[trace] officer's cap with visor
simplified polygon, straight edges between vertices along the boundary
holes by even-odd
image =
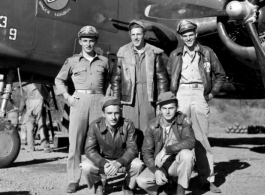
[[[130,22],[128,26],[130,32],[131,31],[131,27],[135,24],[136,24],[143,28],[144,32],[146,32],[146,27],[143,22],[139,20],[134,19],[131,21]]]
[[[100,101],[100,105],[103,112],[104,108],[105,108],[111,105],[117,105],[121,107],[121,103],[119,99],[116,98],[111,96],[106,96],[108,97],[103,97]]]
[[[178,25],[176,30],[178,34],[182,35],[183,34],[188,31],[194,30],[194,32],[197,28],[197,24],[189,20],[182,20]]]
[[[83,37],[95,37],[96,40],[97,38],[98,40],[99,34],[95,27],[91,26],[85,26],[83,27],[82,27],[78,33],[78,37],[79,39]]]
[[[158,106],[159,104],[160,108],[165,105],[168,104],[172,103],[176,103],[176,107],[178,103],[178,102],[175,95],[170,91],[166,92],[161,93],[158,97],[157,104]]]

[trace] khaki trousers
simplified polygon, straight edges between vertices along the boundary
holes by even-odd
[[[171,176],[176,180],[178,184],[185,188],[188,188],[188,186],[192,171],[194,163],[194,156],[193,152],[187,149],[183,149],[176,155],[175,160],[171,165],[168,170],[168,173],[164,173],[167,175]],[[155,174],[148,169],[150,168],[146,168],[137,178],[136,181],[139,187],[143,189],[148,193],[151,195],[157,195],[157,191],[159,187],[156,183],[155,176]]]
[[[38,130],[40,133],[41,143],[44,147],[48,145],[49,145],[48,130],[47,132],[46,122],[46,118],[42,116],[43,106],[43,100],[41,99],[27,99],[26,104],[26,112],[23,118],[22,127],[22,139],[27,140],[28,146],[30,150],[34,150],[34,128],[37,124],[38,126]],[[27,136],[25,137],[24,131],[28,132],[26,134]],[[28,137],[27,138],[27,139],[24,138]]]
[[[197,88],[192,88],[185,86],[180,85],[179,89],[177,93],[177,97],[179,106],[178,110],[185,114],[191,119],[192,123],[192,127],[194,131],[196,139],[195,150],[196,164],[198,171],[199,177],[202,183],[210,182],[214,182],[214,170],[213,166],[214,164],[213,153],[210,144],[208,140],[209,127],[209,123],[208,119],[210,111],[208,104],[205,99],[203,93],[205,88],[201,87]]]
[[[81,166],[83,171],[83,175],[85,176],[87,183],[89,189],[91,189],[95,183],[96,183],[101,180],[101,176],[99,173],[99,169],[93,162],[88,159],[86,161],[82,162]],[[143,167],[143,163],[139,158],[135,158],[127,168],[126,166],[126,175],[125,179],[130,189],[135,189],[136,179],[140,173]]]
[[[67,170],[69,183],[79,183],[81,176],[81,170],[79,166],[81,162],[81,155],[84,149],[84,143],[89,126],[90,123],[101,116],[101,111],[99,103],[100,100],[103,96],[103,94],[87,94],[75,92],[75,95],[80,99],[75,99],[75,101],[70,108],[69,139],[69,151],[67,165]]]

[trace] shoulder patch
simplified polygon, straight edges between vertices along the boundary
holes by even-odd
[[[190,120],[190,118],[189,120],[186,116],[184,119],[184,123],[185,122],[190,125],[192,124]]]
[[[64,65],[68,64],[68,59],[67,59],[64,64]]]

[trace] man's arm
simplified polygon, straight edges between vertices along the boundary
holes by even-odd
[[[65,84],[67,80],[68,80],[71,73],[70,72],[71,67],[69,63],[69,60],[67,59],[55,79],[55,84],[57,88],[57,91],[58,95],[63,95],[66,100],[69,96],[70,96],[68,92],[68,90]]]
[[[137,156],[138,152],[137,146],[136,143],[137,136],[136,135],[135,128],[132,122],[129,122],[127,126],[128,133],[126,143],[126,150],[122,157],[116,160],[118,162],[123,166],[125,167],[129,164],[130,164],[133,159]]]
[[[99,154],[100,148],[100,147],[97,140],[96,132],[97,128],[96,125],[99,125],[96,123],[92,123],[89,128],[87,135],[85,146],[85,153],[88,159],[92,161],[94,164],[99,166],[100,167],[104,167],[105,164],[109,162]]]
[[[168,75],[166,67],[164,64],[162,60],[161,54],[157,54],[159,55],[156,55],[156,65],[155,63],[156,69],[156,76],[157,82],[158,94],[160,94],[160,93],[168,91],[169,89]]]
[[[183,117],[182,126],[183,128],[181,134],[181,141],[175,144],[165,147],[166,153],[167,154],[176,154],[182,150],[183,149],[193,149],[195,145],[195,138],[191,123],[191,121],[185,116]]]
[[[121,68],[122,58],[120,57],[118,57],[118,59],[115,65],[114,66],[113,73],[111,81],[111,89],[113,93],[113,96],[119,99],[122,97],[120,97],[121,91]]]
[[[110,75],[111,77],[110,72],[110,67],[109,62],[108,62],[105,68],[104,77],[104,81],[103,86],[104,84],[103,91],[105,95],[106,96],[110,95],[108,94],[108,90],[110,86],[110,78],[111,80]]]
[[[212,71],[215,77],[214,83],[212,87],[211,93],[213,96],[213,97],[218,94],[220,90],[226,79],[225,71],[224,70],[218,58],[214,52],[212,50],[211,53],[211,57]]]
[[[154,149],[155,151],[155,140],[152,131],[152,129],[148,126],[145,132],[145,135],[143,144],[142,148],[143,160],[146,166],[154,173],[158,170],[160,169],[155,166]]]

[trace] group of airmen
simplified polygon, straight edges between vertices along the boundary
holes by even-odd
[[[164,64],[162,58],[163,50],[145,42],[146,27],[140,20],[132,20],[128,25],[131,42],[121,47],[117,54],[117,60],[111,72],[107,58],[94,52],[100,33],[92,26],[85,26],[78,33],[79,42],[82,48],[82,52],[67,59],[55,79],[58,94],[62,94],[70,106],[69,142],[70,144],[67,165],[67,169],[69,184],[67,188],[67,193],[75,193],[78,189],[82,171],[85,176],[89,189],[93,187],[95,194],[103,195],[104,191],[101,174],[111,177],[121,172],[126,172],[125,178],[122,189],[125,194],[133,194],[133,189],[137,186],[144,190],[151,195],[166,194],[167,185],[172,182],[177,183],[176,195],[184,195],[186,190],[189,186],[189,182],[194,167],[196,168],[201,184],[198,188],[220,194],[220,189],[214,185],[213,153],[208,140],[209,123],[208,118],[210,112],[208,103],[219,91],[225,80],[225,73],[215,53],[208,47],[202,45],[197,42],[197,25],[191,21],[187,20],[181,21],[176,30],[185,45],[175,49],[171,54],[167,64]],[[69,94],[66,85],[71,78],[75,89],[73,96]],[[81,163],[81,155],[84,150],[87,159]]]

